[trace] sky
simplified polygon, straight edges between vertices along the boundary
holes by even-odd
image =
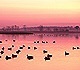
[[[80,25],[80,0],[0,0],[0,26],[6,26],[11,25],[9,26],[14,25],[15,25],[15,24],[20,26],[24,25],[29,26],[35,26],[44,25],[46,26],[51,25],[49,26],[54,25],[58,25],[62,26],[69,25]]]

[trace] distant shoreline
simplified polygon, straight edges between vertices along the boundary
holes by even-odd
[[[34,31],[30,32],[22,31],[0,31],[0,34],[31,34],[40,33],[38,34],[42,33],[46,34],[47,33],[51,33],[56,34],[54,33],[61,34],[59,33],[64,34],[68,33],[67,34],[69,33],[74,33],[72,34],[76,33],[80,33],[80,32],[63,32],[59,31],[57,32],[49,31],[51,32],[41,31],[43,32],[37,31],[32,32]]]
[[[30,32],[29,32],[17,31],[10,31],[12,32],[8,31],[0,31],[0,34],[34,34]]]
[[[79,26],[71,27],[73,26],[61,27],[58,26],[54,27],[53,26],[51,27],[41,26],[41,25],[37,27],[26,27],[26,25],[24,25],[21,29],[19,26],[13,25],[15,26],[10,26],[4,27],[1,29],[0,30],[0,34],[28,34],[41,33],[80,33],[80,26]]]

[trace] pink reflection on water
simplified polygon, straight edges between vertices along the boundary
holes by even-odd
[[[26,69],[33,70],[50,70],[48,69],[55,70],[61,70],[59,69],[63,70],[65,69],[66,70],[79,70],[80,62],[80,53],[79,55],[80,50],[79,49],[73,50],[72,49],[73,46],[77,47],[78,45],[80,48],[80,44],[79,41],[80,43],[79,34],[77,39],[76,36],[78,35],[74,34],[75,35],[71,34],[66,36],[67,35],[62,36],[50,34],[43,35],[37,34],[33,35],[0,35],[1,40],[0,38],[1,41],[2,39],[2,44],[0,44],[0,50],[3,47],[5,47],[4,53],[5,52],[2,56],[1,60],[0,58],[0,64],[1,62],[0,67],[3,70],[9,69],[7,70],[28,70]],[[20,54],[18,54],[18,57],[13,59],[7,60],[5,60],[5,57],[6,55],[11,56],[12,54],[16,54],[16,50],[18,50],[20,46],[21,46],[24,45],[26,46],[22,49]],[[53,56],[50,61],[45,61],[44,59],[45,55],[46,57],[48,53],[50,54],[54,55]],[[33,55],[34,59],[32,60],[28,60],[27,58],[27,54],[32,55]],[[13,45],[15,46],[12,49],[12,51],[8,51],[8,47],[11,47]],[[65,57],[65,51],[69,52],[70,54],[70,55]],[[44,49],[48,51],[49,52],[45,54],[43,54],[43,51]],[[34,41],[38,41],[37,40],[40,42],[36,44],[36,42],[34,45]],[[42,43],[42,41],[48,41],[48,43]],[[37,47],[36,51],[35,49],[34,51],[34,47]],[[15,39],[15,42],[13,42],[13,39]],[[4,40],[8,39],[7,40],[7,41]],[[55,41],[55,43],[52,42]],[[30,47],[30,49],[27,48]]]

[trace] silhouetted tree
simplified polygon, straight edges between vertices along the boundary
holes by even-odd
[[[26,25],[23,25],[23,29],[26,30]]]
[[[67,30],[66,28],[66,32],[69,32],[68,28]]]
[[[39,28],[40,31],[43,31],[43,26],[40,25]]]
[[[74,28],[78,30],[79,28],[79,26],[77,26]]]

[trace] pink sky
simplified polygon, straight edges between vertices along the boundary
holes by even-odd
[[[58,25],[62,26],[63,25],[80,25],[80,1],[78,0],[55,0],[56,1],[50,0],[33,0],[35,1],[31,0],[30,1],[22,0],[24,1],[18,0],[4,0],[0,2],[0,26],[13,25],[21,25],[19,26],[24,25],[31,26],[46,25]]]

